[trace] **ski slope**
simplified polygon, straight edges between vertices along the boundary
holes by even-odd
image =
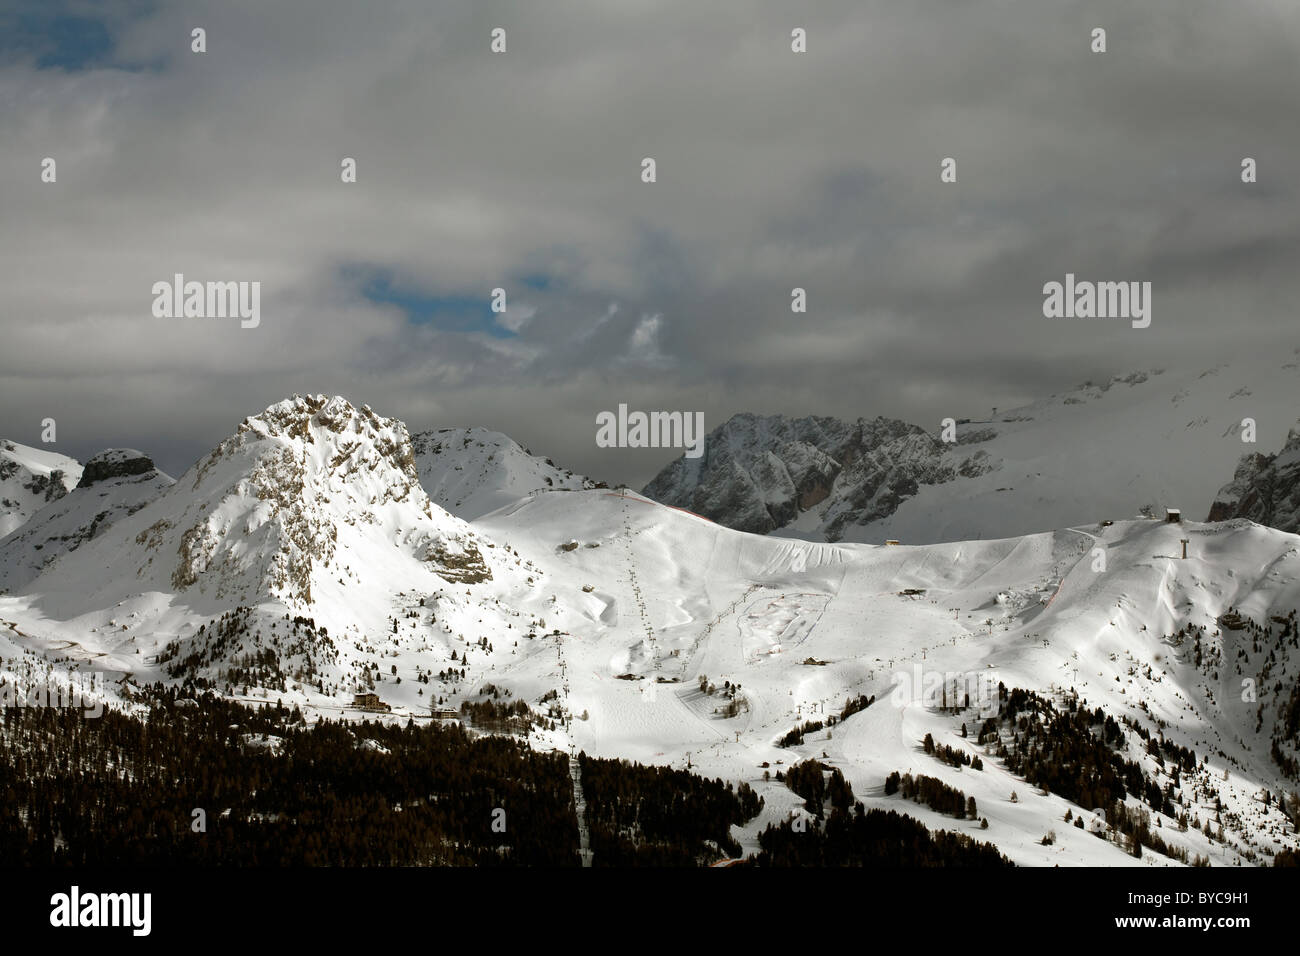
[[[1122,520],[1013,537],[913,546],[823,543],[741,533],[637,495],[598,489],[528,495],[467,525],[429,501],[420,487],[401,424],[322,396],[283,403],[254,418],[174,485],[10,594],[0,596],[0,675],[9,680],[85,668],[103,672],[110,700],[131,684],[201,679],[241,700],[298,704],[310,717],[376,717],[350,708],[353,691],[372,686],[400,722],[492,696],[521,700],[557,722],[530,732],[533,747],[677,766],[754,786],[767,802],[761,816],[735,835],[751,851],[761,828],[799,812],[800,798],[764,775],[811,757],[842,770],[862,802],[995,842],[1015,862],[1032,865],[1174,865],[1154,852],[1133,859],[1114,843],[1064,823],[1065,812],[1092,811],[1029,787],[959,731],[979,715],[945,713],[924,690],[928,681],[1022,687],[1059,701],[1066,691],[1194,750],[1205,762],[1183,785],[1200,818],[1224,822],[1224,841],[1166,826],[1161,837],[1220,866],[1262,861],[1297,840],[1281,812],[1258,797],[1295,788],[1269,759],[1272,698],[1256,731],[1258,703],[1243,699],[1242,684],[1261,664],[1243,631],[1220,630],[1217,619],[1232,608],[1260,623],[1300,607],[1300,537],[1239,520],[1215,524]],[[883,793],[884,778],[893,771],[934,776],[976,798],[988,830]],[[867,709],[788,748],[777,742],[800,723],[833,714],[858,694],[877,698]],[[1169,636],[1188,624],[1202,625],[1223,666],[1200,666]],[[285,684],[270,686],[234,669],[249,653],[276,646]],[[985,769],[955,768],[921,752],[923,736],[982,755]],[[1282,649],[1269,678],[1289,687],[1300,677],[1300,657]],[[283,648],[288,615],[308,615],[319,629]],[[237,604],[244,623],[231,640],[214,638]],[[1157,768],[1131,734],[1129,759]],[[1205,803],[1212,784],[1223,804]]]

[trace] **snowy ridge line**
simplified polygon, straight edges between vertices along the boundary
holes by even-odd
[[[472,521],[496,512],[523,497],[545,491],[573,491],[594,488],[597,483],[588,478],[562,469],[550,460],[533,454],[506,435],[480,427],[456,427],[420,432],[412,436],[412,450],[420,480],[431,500],[454,515]]]
[[[640,502],[649,505],[662,507],[681,512],[690,516],[707,522],[711,524],[718,524],[706,517],[683,507],[668,504],[650,499],[640,496],[619,495],[609,491],[608,496],[621,497],[626,501],[629,497]]]
[[[1205,370],[1148,370],[1076,387],[982,421],[988,414],[958,417],[953,441],[901,420],[737,414],[708,434],[709,458],[701,464],[679,456],[643,487],[656,501],[689,507],[725,526],[747,532],[835,542],[881,543],[886,538],[921,544],[1020,536],[1083,523],[1092,515],[1131,514],[1139,507],[1180,506],[1187,517],[1225,517],[1240,513],[1283,530],[1300,530],[1300,467],[1294,465],[1300,430],[1290,436],[1286,426],[1295,423],[1295,355],[1270,355]],[[1237,440],[1245,413],[1260,423],[1259,447],[1284,449],[1277,462],[1252,454]],[[1105,461],[1097,461],[1091,450],[1102,445],[1112,450]],[[1263,493],[1275,484],[1281,494]]]
[[[311,718],[338,716],[360,673],[372,672],[394,714],[428,708],[430,688],[453,713],[486,676],[516,700],[556,699],[554,730],[530,735],[530,746],[567,753],[579,851],[592,849],[581,755],[680,767],[686,757],[699,774],[752,784],[770,809],[737,839],[753,853],[761,826],[777,821],[795,799],[781,784],[762,780],[763,768],[828,755],[869,808],[898,809],[937,829],[970,827],[883,796],[880,783],[892,771],[919,770],[975,797],[991,823],[983,835],[1019,864],[1149,866],[1089,834],[1059,826],[1068,804],[1061,796],[1039,796],[987,758],[978,773],[915,756],[925,735],[955,743],[959,717],[922,703],[918,690],[933,674],[986,675],[1032,692],[1073,684],[1086,703],[1191,749],[1209,769],[1187,779],[1176,806],[1206,819],[1208,803],[1221,799],[1226,840],[1162,823],[1166,841],[1217,863],[1266,864],[1297,837],[1251,795],[1295,788],[1268,756],[1274,727],[1284,729],[1272,687],[1294,688],[1299,660],[1291,635],[1255,651],[1253,631],[1217,633],[1215,621],[1233,609],[1259,623],[1300,607],[1299,537],[1243,521],[1210,524],[1120,519],[1098,537],[1108,561],[1091,574],[1089,532],[1072,529],[992,540],[895,547],[814,544],[742,533],[666,509],[638,512],[604,488],[516,497],[473,526],[428,502],[410,471],[403,428],[340,402],[303,399],[254,418],[182,482],[59,559],[27,589],[1,597],[0,671],[31,654],[66,666],[69,655],[142,683],[193,678],[254,702],[281,697]],[[776,736],[869,693],[877,704],[790,747],[777,748]],[[703,673],[742,688],[747,711],[678,683]],[[1239,700],[1238,676],[1258,678],[1267,663],[1264,709]],[[1174,562],[1180,536],[1198,540],[1192,561]],[[1154,772],[1141,738],[1131,738],[1128,756]],[[244,666],[243,656],[263,651],[275,659],[258,672]],[[670,682],[677,702],[654,703],[657,681]],[[467,675],[415,682],[410,674],[441,675],[448,666]],[[236,628],[235,603],[258,610]],[[748,659],[782,640],[787,653]],[[1206,660],[1192,662],[1195,639]]]
[[[534,491],[519,500],[512,505],[507,505],[505,510],[492,513],[494,517],[507,517],[512,516],[535,501],[538,492]]]

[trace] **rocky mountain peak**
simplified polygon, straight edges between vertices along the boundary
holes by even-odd
[[[380,417],[367,405],[356,407],[341,396],[328,397],[318,394],[305,396],[297,395],[272,405],[264,411],[241,422],[235,434],[217,449],[222,453],[256,440],[267,439],[284,443],[299,443],[305,447],[373,450],[387,463],[413,481],[417,480],[409,433],[404,423],[397,419]]]
[[[381,538],[422,560],[445,578],[470,582],[492,577],[468,527],[440,509],[435,509],[419,483],[409,432],[400,420],[380,417],[367,406],[356,407],[340,396],[296,395],[248,418],[193,470],[191,485],[205,502],[190,519],[179,545],[180,560],[170,581],[177,589],[191,586],[219,561],[229,563],[238,557],[241,569],[248,569],[239,537],[258,537],[266,560],[259,585],[281,596],[310,602],[314,581],[338,564],[341,538]],[[245,516],[232,528],[232,512]]]
[[[831,541],[839,540],[849,525],[863,524],[891,515],[902,501],[916,494],[921,484],[938,484],[962,476],[982,474],[993,467],[986,453],[965,450],[973,436],[965,435],[956,444],[946,444],[914,424],[884,417],[848,421],[822,416],[795,417],[736,414],[708,435],[703,456],[694,461],[682,457],[671,463],[645,487],[644,494],[662,502],[687,509],[738,530],[766,533],[799,521],[805,513],[816,513],[819,534]],[[997,434],[988,428],[977,436],[982,442]]]
[[[1300,532],[1300,422],[1297,427],[1291,427],[1281,451],[1277,454],[1251,453],[1242,456],[1231,481],[1219,490],[1209,512],[1208,520],[1215,521],[1244,518],[1286,531]]]
[[[156,470],[154,462],[141,452],[131,449],[108,449],[91,457],[85,464],[77,487],[82,488],[114,478],[123,478],[146,474]]]

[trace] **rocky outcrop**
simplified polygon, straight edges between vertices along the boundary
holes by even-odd
[[[1244,518],[1285,531],[1300,532],[1300,426],[1291,429],[1282,450],[1274,455],[1255,453],[1244,455],[1237,466],[1232,480],[1220,489],[1210,510],[1208,521],[1220,521],[1235,518]]]
[[[415,558],[446,582],[467,583],[491,579],[492,573],[472,533],[443,510],[432,506],[420,483],[409,435],[403,422],[378,416],[367,406],[355,407],[342,397],[294,396],[241,423],[234,435],[220,444],[181,479],[190,489],[185,516],[170,520],[179,533],[164,531],[162,538],[177,537],[170,585],[178,591],[196,586],[242,596],[272,594],[287,602],[310,603],[321,580],[337,579],[343,537],[392,541],[398,553]]]
[[[0,591],[18,591],[35,579],[55,562],[104,533],[117,522],[138,512],[173,485],[173,479],[157,470],[150,459],[137,451],[110,450],[92,457],[86,464],[81,479],[72,491],[58,496],[41,508],[19,528],[0,542]]]
[[[21,445],[11,441],[0,441],[0,538],[14,531],[44,506],[62,497],[75,487],[81,472],[81,466],[76,460],[63,455]]]
[[[681,456],[645,486],[644,494],[664,503],[682,507],[738,530],[764,534],[786,526],[813,510],[817,516],[817,530],[829,541],[839,540],[848,526],[867,523],[892,514],[904,500],[916,495],[921,485],[937,484],[986,473],[996,466],[985,451],[970,451],[969,445],[995,437],[992,428],[969,434],[956,443],[946,443],[907,422],[882,417],[847,422],[827,417],[790,418],[743,414],[734,416],[707,436],[703,457],[692,460]]]
[[[125,478],[148,474],[155,471],[154,462],[141,452],[129,449],[109,449],[95,455],[85,463],[77,488],[84,488],[99,482],[117,478]]]

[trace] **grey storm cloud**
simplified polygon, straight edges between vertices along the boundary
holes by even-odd
[[[1049,4],[1017,0],[900,3],[653,0],[619,2],[200,2],[41,5],[103,26],[112,48],[81,65],[43,65],[38,44],[0,43],[0,278],[0,436],[37,444],[41,418],[58,420],[61,449],[81,457],[111,443],[143,448],[177,473],[249,415],[294,392],[340,393],[419,428],[472,423],[498,429],[566,466],[607,480],[643,483],[674,453],[596,448],[595,414],[618,407],[703,411],[709,429],[739,411],[903,417],[921,424],[1030,400],[1085,380],[1152,366],[1212,365],[1231,355],[1293,346],[1300,245],[1300,134],[1293,99],[1300,82],[1300,9],[1290,2],[1182,0]],[[1066,275],[1153,282],[1152,327],[1044,319],[1041,286]],[[262,323],[152,317],[150,286],[178,272],[190,278],[262,282]],[[497,286],[509,293],[506,316],[477,315]],[[1240,161],[1258,160],[1259,183],[1241,183]],[[808,313],[790,313],[794,286],[807,289]],[[57,159],[57,184],[39,181],[43,157]],[[448,321],[444,306],[469,302],[469,321]],[[942,158],[957,159],[957,183],[939,181]],[[1092,28],[1107,29],[1107,53],[1090,52]],[[342,158],[356,158],[358,182],[340,182]],[[190,52],[192,28],[207,30],[207,53]],[[807,53],[790,52],[793,28],[807,29]],[[658,182],[641,183],[641,160],[656,159]],[[506,29],[506,53],[489,51],[492,28]],[[373,295],[377,276],[400,295]]]

